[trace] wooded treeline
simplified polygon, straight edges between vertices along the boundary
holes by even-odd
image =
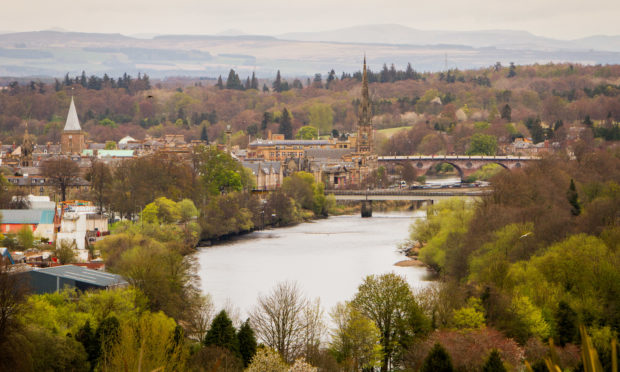
[[[203,80],[183,84],[163,81],[153,84],[145,74],[135,78],[126,75],[117,79],[82,75],[74,78],[67,76],[56,84],[47,85],[39,82],[23,85],[11,83],[0,94],[0,138],[5,143],[20,142],[27,119],[30,132],[35,134],[39,143],[58,142],[71,95],[75,96],[80,119],[91,140],[101,142],[120,139],[127,134],[139,139],[146,135],[159,136],[165,133],[185,134],[187,140],[199,139],[204,127],[210,140],[220,140],[227,125],[231,125],[235,143],[244,145],[249,137],[265,136],[267,130],[278,131],[280,118],[285,107],[289,110],[293,134],[306,125],[315,126],[324,134],[336,129],[339,133],[354,132],[359,101],[360,73],[338,75],[330,70],[324,77],[318,73],[309,83],[281,78],[261,84],[256,76],[242,78],[232,69],[228,79],[213,86],[203,86]],[[452,70],[440,73],[418,73],[409,65],[405,70],[384,66],[382,71],[369,73],[374,126],[379,129],[410,125],[420,138],[428,137],[423,145],[416,141],[379,146],[387,139],[377,135],[379,149],[395,147],[409,153],[447,152],[450,148],[459,153],[476,130],[496,137],[500,143],[507,143],[518,136],[533,137],[536,143],[545,139],[562,142],[574,135],[568,131],[573,124],[591,127],[594,136],[617,141],[620,111],[618,78],[620,74],[620,66],[588,66],[569,64],[526,66],[494,66],[478,70]]]

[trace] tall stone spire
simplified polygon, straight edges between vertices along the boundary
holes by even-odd
[[[372,113],[371,112],[371,106],[369,96],[367,71],[365,55],[364,58],[362,80],[362,96],[359,109],[358,132],[356,142],[356,149],[358,153],[372,153],[373,149],[373,130],[371,122]]]
[[[85,139],[85,135],[81,128],[77,114],[73,97],[72,97],[64,129],[61,135],[61,152],[65,154],[78,154],[82,152],[82,150],[86,148]]]
[[[76,110],[73,97],[72,96],[70,106],[64,129],[64,131],[81,131],[81,127],[79,123],[79,121]]]

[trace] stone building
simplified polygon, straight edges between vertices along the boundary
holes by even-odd
[[[82,130],[80,125],[75,106],[73,96],[71,102],[64,129],[61,135],[61,152],[64,154],[80,154],[86,147],[85,138],[85,134]]]

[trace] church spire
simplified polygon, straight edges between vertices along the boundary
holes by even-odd
[[[359,110],[358,132],[356,148],[358,153],[373,153],[373,131],[371,121],[371,117],[372,117],[368,86],[368,79],[366,61],[366,56],[364,56],[363,70],[362,75],[362,95]]]
[[[69,111],[67,116],[66,123],[64,129],[64,131],[81,131],[81,127],[79,123],[79,121],[76,110],[73,97],[72,96]]]

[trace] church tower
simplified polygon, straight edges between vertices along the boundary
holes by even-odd
[[[356,144],[356,152],[360,154],[364,154],[371,155],[374,151],[374,146],[373,129],[371,121],[372,114],[371,110],[371,106],[369,98],[367,73],[366,62],[366,58],[364,57],[362,84],[362,97],[359,109],[359,117]]]
[[[26,122],[26,127],[23,140],[21,147],[20,166],[23,167],[31,167],[33,164],[33,159],[32,154],[34,150],[34,144],[33,137],[28,132],[28,126]]]
[[[64,129],[61,135],[61,152],[64,154],[80,153],[86,148],[85,143],[85,135],[80,126],[74,102],[73,97],[72,98]]]

